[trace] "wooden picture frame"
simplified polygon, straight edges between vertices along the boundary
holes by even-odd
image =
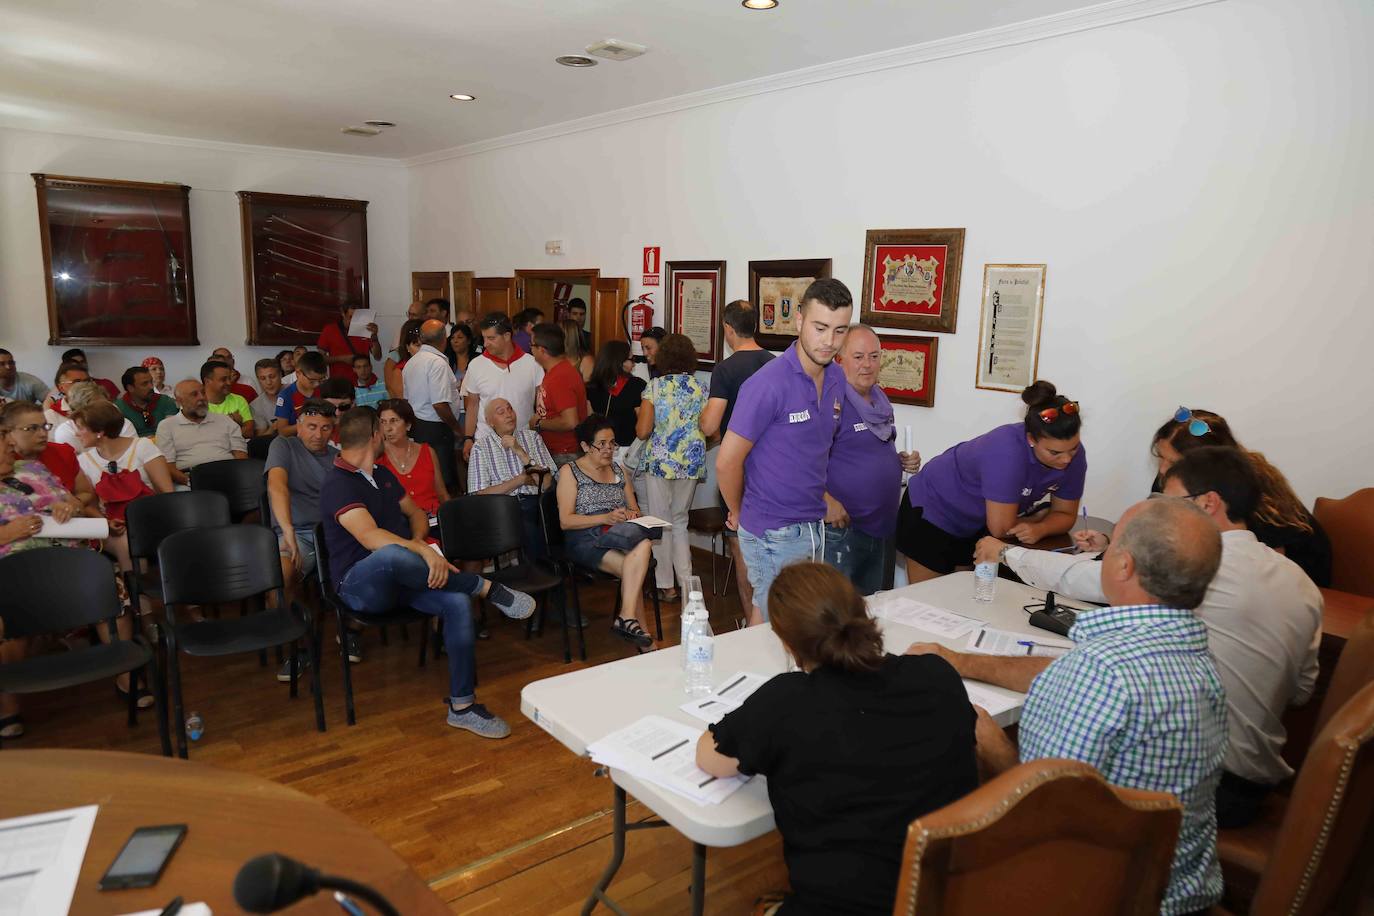
[[[985,264],[980,315],[978,358],[975,380],[975,388],[1019,394],[1037,378],[1047,264]]]
[[[36,188],[49,326],[49,345],[109,346],[198,345],[196,321],[188,186],[172,183],[152,183],[32,173]]]
[[[833,260],[829,258],[749,261],[749,301],[759,315],[758,329],[756,339],[760,346],[769,350],[784,350],[797,338],[795,326],[803,292],[813,280],[831,277]]]
[[[248,344],[269,346],[314,345],[324,325],[338,320],[342,304],[352,301],[359,308],[369,308],[366,201],[239,190],[244,269],[245,309]]]
[[[962,227],[930,229],[867,230],[866,236],[860,320],[869,326],[955,334],[965,231]]]
[[[709,370],[723,357],[724,349],[722,317],[726,284],[726,262],[722,260],[708,261],[668,261],[665,266],[665,330],[671,333],[681,333],[693,340],[697,352],[698,370]]]
[[[939,338],[931,336],[919,336],[878,334],[881,350],[881,365],[877,382],[892,403],[918,406],[930,408],[934,406]]]

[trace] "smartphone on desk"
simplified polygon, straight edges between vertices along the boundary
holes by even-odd
[[[150,887],[156,884],[168,861],[180,844],[187,830],[186,824],[137,827],[100,881],[99,888],[103,890]]]

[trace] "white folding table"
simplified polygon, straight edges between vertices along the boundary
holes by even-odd
[[[653,713],[699,726],[703,724],[679,708],[687,699],[680,647],[673,647],[533,682],[523,687],[520,711],[575,754],[585,757],[588,745]],[[764,777],[756,777],[720,804],[702,805],[613,768],[608,772],[614,785],[613,858],[582,909],[585,916],[601,901],[618,914],[624,913],[605,892],[623,860],[626,831],[669,825],[694,842],[692,892],[694,915],[703,913],[706,846],[729,847],[745,843],[775,829]],[[959,572],[890,592],[974,618],[1001,629],[1025,633],[1040,641],[1055,641],[1055,636],[1030,626],[1024,606],[1044,601],[1045,592],[1001,578],[992,603],[974,601],[972,572]],[[788,670],[786,651],[767,625],[716,635],[714,673],[719,682],[740,670],[772,675]],[[964,649],[967,637],[949,641],[880,617],[886,651],[900,655],[913,641],[941,642],[951,648]],[[632,794],[662,820],[626,825],[626,794]],[[1024,695],[988,685],[979,686],[1016,702],[1012,708],[995,717],[1003,728],[1017,721]]]

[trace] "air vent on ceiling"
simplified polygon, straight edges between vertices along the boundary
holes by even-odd
[[[596,66],[598,62],[593,58],[581,55],[570,54],[557,57],[555,59],[557,63],[565,66],[577,68],[584,68]]]
[[[344,134],[370,137],[379,135],[382,131],[376,127],[362,126],[346,126],[339,131]]]
[[[586,52],[591,55],[614,61],[626,61],[642,55],[648,50],[646,46],[611,38],[593,44],[586,47]]]
[[[388,120],[369,119],[364,122],[364,124],[370,127],[381,129],[391,128],[396,126],[396,123]]]

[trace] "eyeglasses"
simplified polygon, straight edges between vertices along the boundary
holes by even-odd
[[[605,451],[614,450],[617,446],[617,442],[614,439],[606,441],[598,441],[591,443],[591,447]]]
[[[1180,423],[1186,423],[1189,433],[1197,438],[1206,435],[1211,431],[1210,425],[1203,419],[1194,415],[1193,410],[1180,406],[1173,416],[1173,421]]]
[[[53,424],[45,422],[40,424],[33,424],[17,427],[12,431],[27,433],[32,433],[40,430],[49,431],[53,429]]]
[[[32,486],[20,480],[17,477],[12,476],[3,478],[3,482],[6,486],[19,492],[24,495],[32,495],[35,491]]]
[[[1079,414],[1079,403],[1075,401],[1067,401],[1058,407],[1052,407],[1041,410],[1037,414],[1040,420],[1045,423],[1052,423],[1062,415],[1067,416],[1073,416]]]

